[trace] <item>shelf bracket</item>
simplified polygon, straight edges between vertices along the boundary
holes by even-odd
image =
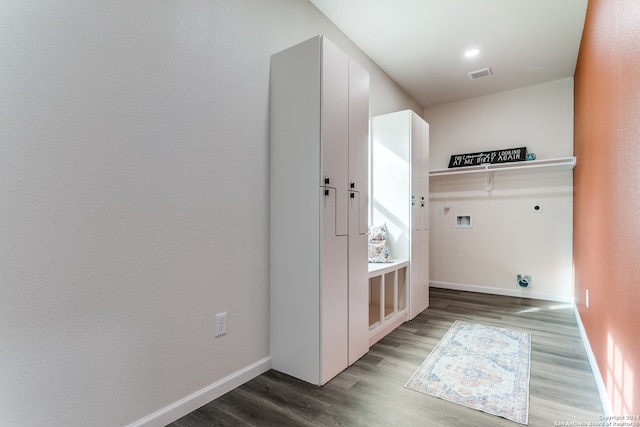
[[[489,192],[493,190],[493,172],[489,171],[487,171],[485,177],[485,191]]]

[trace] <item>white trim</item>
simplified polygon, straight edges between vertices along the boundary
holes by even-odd
[[[410,262],[406,259],[394,259],[388,263],[368,263],[368,277],[370,278],[379,276],[390,272],[395,271],[408,266]]]
[[[559,302],[568,303],[572,302],[571,296],[563,297],[559,295],[553,294],[538,293],[531,290],[531,288],[509,289],[499,288],[477,285],[464,284],[436,281],[430,281],[430,287],[447,289],[465,291],[491,294],[509,296],[537,299]]]
[[[267,371],[271,368],[271,356],[262,359],[231,374],[165,407],[128,425],[127,427],[163,427],[206,404],[261,374]]]
[[[614,414],[610,403],[605,384],[600,372],[595,356],[593,352],[578,310],[574,301],[572,304],[576,320],[589,362],[596,384],[599,393],[605,416],[613,416]]]
[[[395,329],[401,325],[408,320],[408,311],[405,307],[405,309],[395,315],[395,317],[387,321],[381,325],[376,326],[375,328],[370,330],[369,339],[369,346],[372,346]]]

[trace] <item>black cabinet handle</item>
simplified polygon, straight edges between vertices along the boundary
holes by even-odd
[[[330,179],[329,178],[325,178],[324,181],[325,185],[328,185],[330,183]]]

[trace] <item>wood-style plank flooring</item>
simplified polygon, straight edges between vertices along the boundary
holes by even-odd
[[[479,426],[516,426],[520,424],[403,388],[406,382],[456,320],[465,320],[532,332],[529,426],[554,426],[561,422],[596,422],[604,412],[571,305],[554,302],[432,288],[430,292],[430,307],[414,319],[403,324],[372,347],[369,352],[353,365],[322,387],[313,386],[272,369],[171,424],[172,427],[217,426]]]

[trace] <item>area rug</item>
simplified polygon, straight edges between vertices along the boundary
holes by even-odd
[[[530,333],[457,320],[406,384],[407,388],[523,424],[528,424],[531,337]]]

